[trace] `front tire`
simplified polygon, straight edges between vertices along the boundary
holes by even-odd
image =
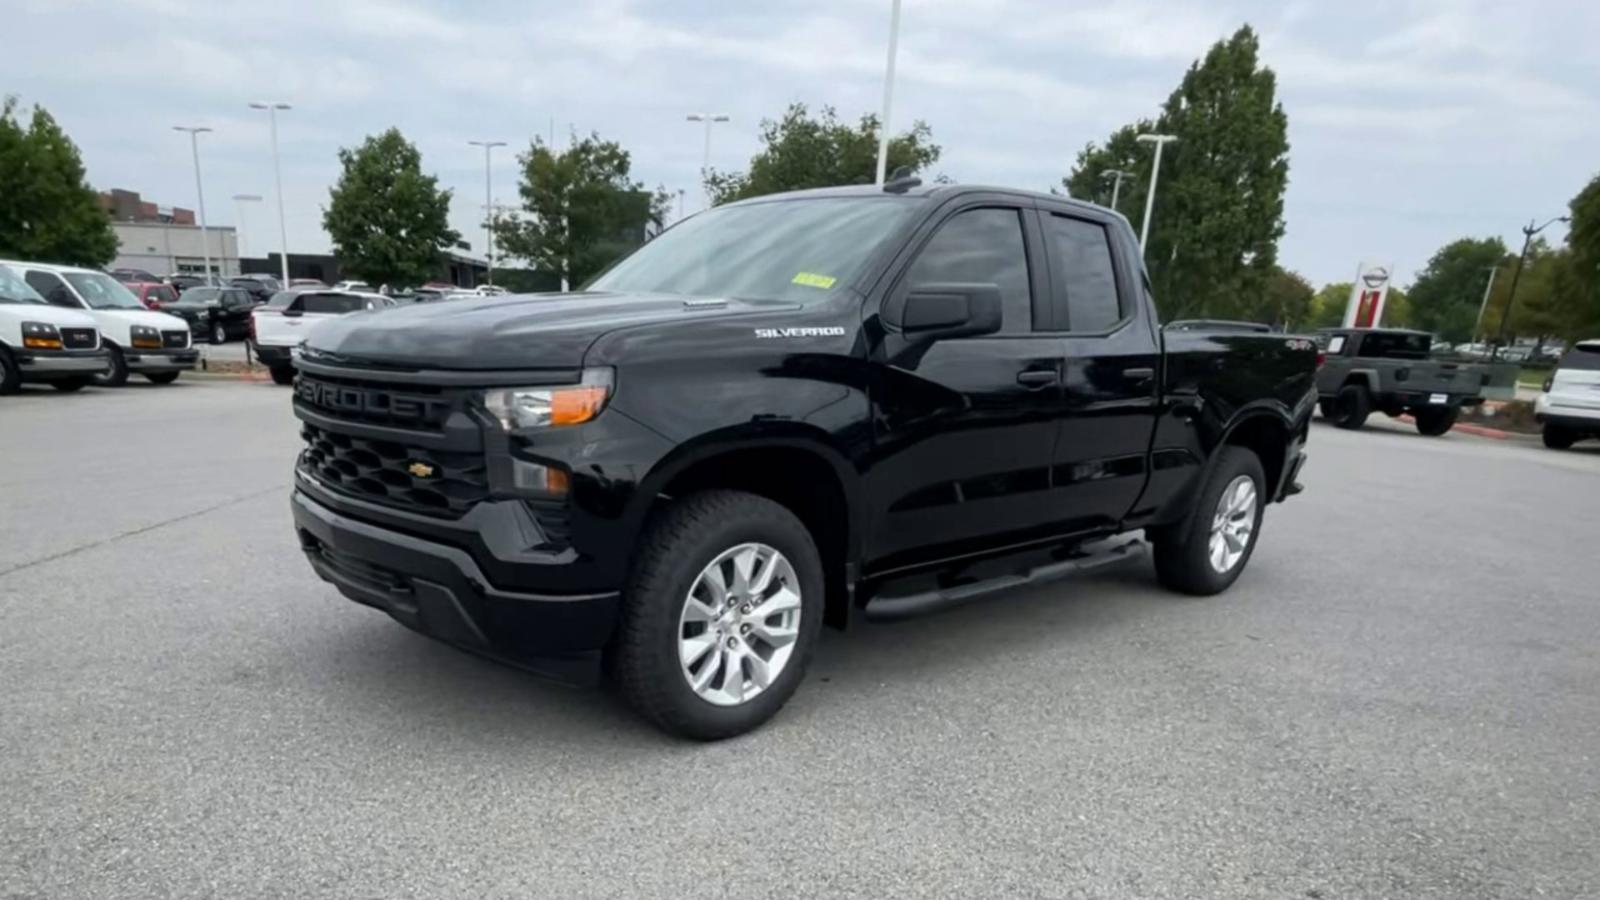
[[[160,372],[146,373],[145,376],[151,383],[158,385],[165,385],[170,384],[176,381],[180,374],[178,371],[169,371],[167,372]]]
[[[1360,385],[1347,385],[1340,390],[1336,399],[1336,417],[1333,424],[1342,429],[1351,430],[1361,429],[1371,412],[1371,398],[1366,388]]]
[[[1543,427],[1542,434],[1543,443],[1547,448],[1561,450],[1570,449],[1577,439],[1575,434],[1567,428],[1547,422]]]
[[[95,383],[101,386],[112,387],[119,387],[125,385],[129,376],[129,371],[120,348],[113,345],[108,346],[109,361],[107,370],[94,378]]]
[[[1414,412],[1414,420],[1417,431],[1424,436],[1440,436],[1450,431],[1457,421],[1458,411],[1453,408],[1431,409],[1419,409]]]
[[[287,386],[292,384],[296,373],[292,367],[279,366],[270,368],[270,372],[272,380],[275,384]]]
[[[20,372],[9,352],[5,347],[0,346],[0,395],[14,394],[20,389],[21,381]]]
[[[1267,496],[1264,472],[1257,455],[1241,447],[1226,445],[1219,449],[1217,462],[1197,498],[1196,505],[1187,518],[1152,535],[1154,562],[1159,582],[1169,589],[1197,596],[1215,595],[1232,585],[1248,564],[1258,537]]]
[[[1338,412],[1337,400],[1331,398],[1318,400],[1318,408],[1322,417],[1326,420],[1332,421],[1337,418]]]
[[[667,732],[699,740],[718,740],[750,731],[767,721],[785,704],[802,679],[824,615],[823,578],[821,560],[810,532],[790,510],[766,498],[741,492],[718,490],[691,495],[676,502],[647,527],[623,599],[622,620],[610,654],[610,671],[623,698],[639,714]]]

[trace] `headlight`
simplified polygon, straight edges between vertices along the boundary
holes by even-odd
[[[34,349],[62,349],[62,342],[57,326],[48,323],[34,322],[22,322],[21,326],[24,347]]]
[[[528,428],[554,427],[580,424],[594,419],[604,408],[613,387],[613,378],[611,369],[589,369],[584,371],[582,381],[575,385],[500,388],[486,390],[483,395],[484,406],[506,431]]]
[[[159,349],[162,345],[159,331],[154,327],[139,325],[133,325],[130,330],[131,343],[133,347],[143,349]]]

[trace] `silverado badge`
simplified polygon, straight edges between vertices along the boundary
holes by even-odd
[[[428,478],[433,476],[435,471],[434,467],[423,462],[415,461],[408,466],[407,471],[412,475],[418,478]]]

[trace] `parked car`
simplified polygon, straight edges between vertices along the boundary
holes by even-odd
[[[23,276],[27,283],[51,305],[87,313],[94,321],[108,355],[106,371],[96,377],[96,383],[109,386],[124,385],[130,374],[141,374],[154,384],[170,384],[184,371],[195,368],[199,352],[192,347],[187,324],[180,318],[146,308],[120,282],[97,270],[40,263],[0,260]]]
[[[378,292],[369,284],[362,281],[345,280],[347,281],[341,281],[333,285],[332,289],[338,291],[373,294]]]
[[[1324,329],[1316,334],[1325,359],[1318,371],[1316,381],[1321,414],[1339,428],[1360,429],[1374,409],[1393,417],[1408,413],[1413,416],[1416,429],[1425,436],[1440,436],[1453,428],[1461,409],[1482,404],[1482,390],[1489,382],[1489,372],[1481,366],[1431,360],[1432,336],[1425,332],[1397,329]]]
[[[203,337],[213,344],[222,344],[233,338],[243,339],[249,335],[251,311],[258,305],[244,288],[195,287],[185,291],[176,302],[163,305],[162,310],[182,318],[188,325],[191,334]]]
[[[98,329],[93,318],[86,313],[52,306],[29,285],[21,274],[5,264],[0,264],[0,394],[14,393],[22,383],[47,383],[64,392],[75,391],[90,383],[95,374],[105,370],[108,364],[108,353],[101,345]]]
[[[176,302],[178,298],[178,291],[170,285],[157,282],[124,282],[124,286],[148,309],[160,309],[162,305]]]
[[[291,502],[299,541],[313,569],[347,596],[439,640],[564,677],[593,678],[603,650],[623,696],[643,716],[674,733],[709,740],[748,731],[776,713],[798,686],[824,620],[907,617],[1140,553],[1141,543],[1098,540],[1135,531],[1151,539],[1158,579],[1175,591],[1212,595],[1234,583],[1256,547],[1265,506],[1295,493],[1315,394],[1316,345],[1308,339],[1240,332],[1161,331],[1134,235],[1121,215],[1055,195],[894,180],[886,188],[858,187],[773,195],[716,207],[668,229],[601,276],[587,293],[473,299],[326,320],[305,338],[294,399],[304,438]]]
[[[252,350],[256,358],[268,368],[274,382],[281,385],[292,384],[295,372],[293,353],[313,326],[322,321],[358,312],[391,308],[397,305],[393,299],[376,294],[339,291],[331,289],[315,290],[290,289],[276,293],[267,304],[256,307],[250,312],[249,329]]]
[[[159,283],[161,279],[148,271],[136,268],[114,268],[107,271],[116,280],[126,283]]]
[[[207,286],[216,286],[208,283],[208,279],[200,275],[181,273],[167,275],[162,281],[173,287],[180,294],[192,287]]]
[[[1600,439],[1600,339],[1577,342],[1562,358],[1535,405],[1536,421],[1542,424],[1543,444],[1553,449],[1568,449],[1578,440]]]
[[[230,278],[227,283],[228,287],[244,289],[249,293],[253,301],[257,303],[267,302],[273,294],[283,289],[279,281],[270,275],[258,274],[248,274]]]
[[[329,286],[320,280],[312,278],[294,278],[290,280],[288,287],[293,288],[312,288],[323,289]]]

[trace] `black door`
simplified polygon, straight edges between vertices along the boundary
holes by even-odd
[[[1062,338],[1034,332],[1036,306],[1041,307],[1046,284],[1036,231],[1023,225],[1032,210],[979,199],[944,212],[920,228],[910,245],[919,248],[893,277],[885,297],[903,294],[919,284],[942,282],[993,283],[1002,290],[1003,318],[999,334],[918,344],[888,333],[874,350],[869,391],[873,407],[874,453],[864,477],[874,518],[865,547],[869,569],[878,571],[982,549],[1049,523],[1055,517],[1048,500],[1050,453],[1057,432]]]
[[[1128,515],[1143,489],[1157,412],[1161,360],[1155,324],[1138,293],[1139,260],[1115,252],[1110,229],[1124,225],[1075,207],[1071,215],[1042,208],[1038,212],[1051,284],[1050,328],[1061,335],[1065,349],[1063,405],[1052,453],[1050,501],[1063,517],[1058,523],[1064,533],[1110,529]]]

